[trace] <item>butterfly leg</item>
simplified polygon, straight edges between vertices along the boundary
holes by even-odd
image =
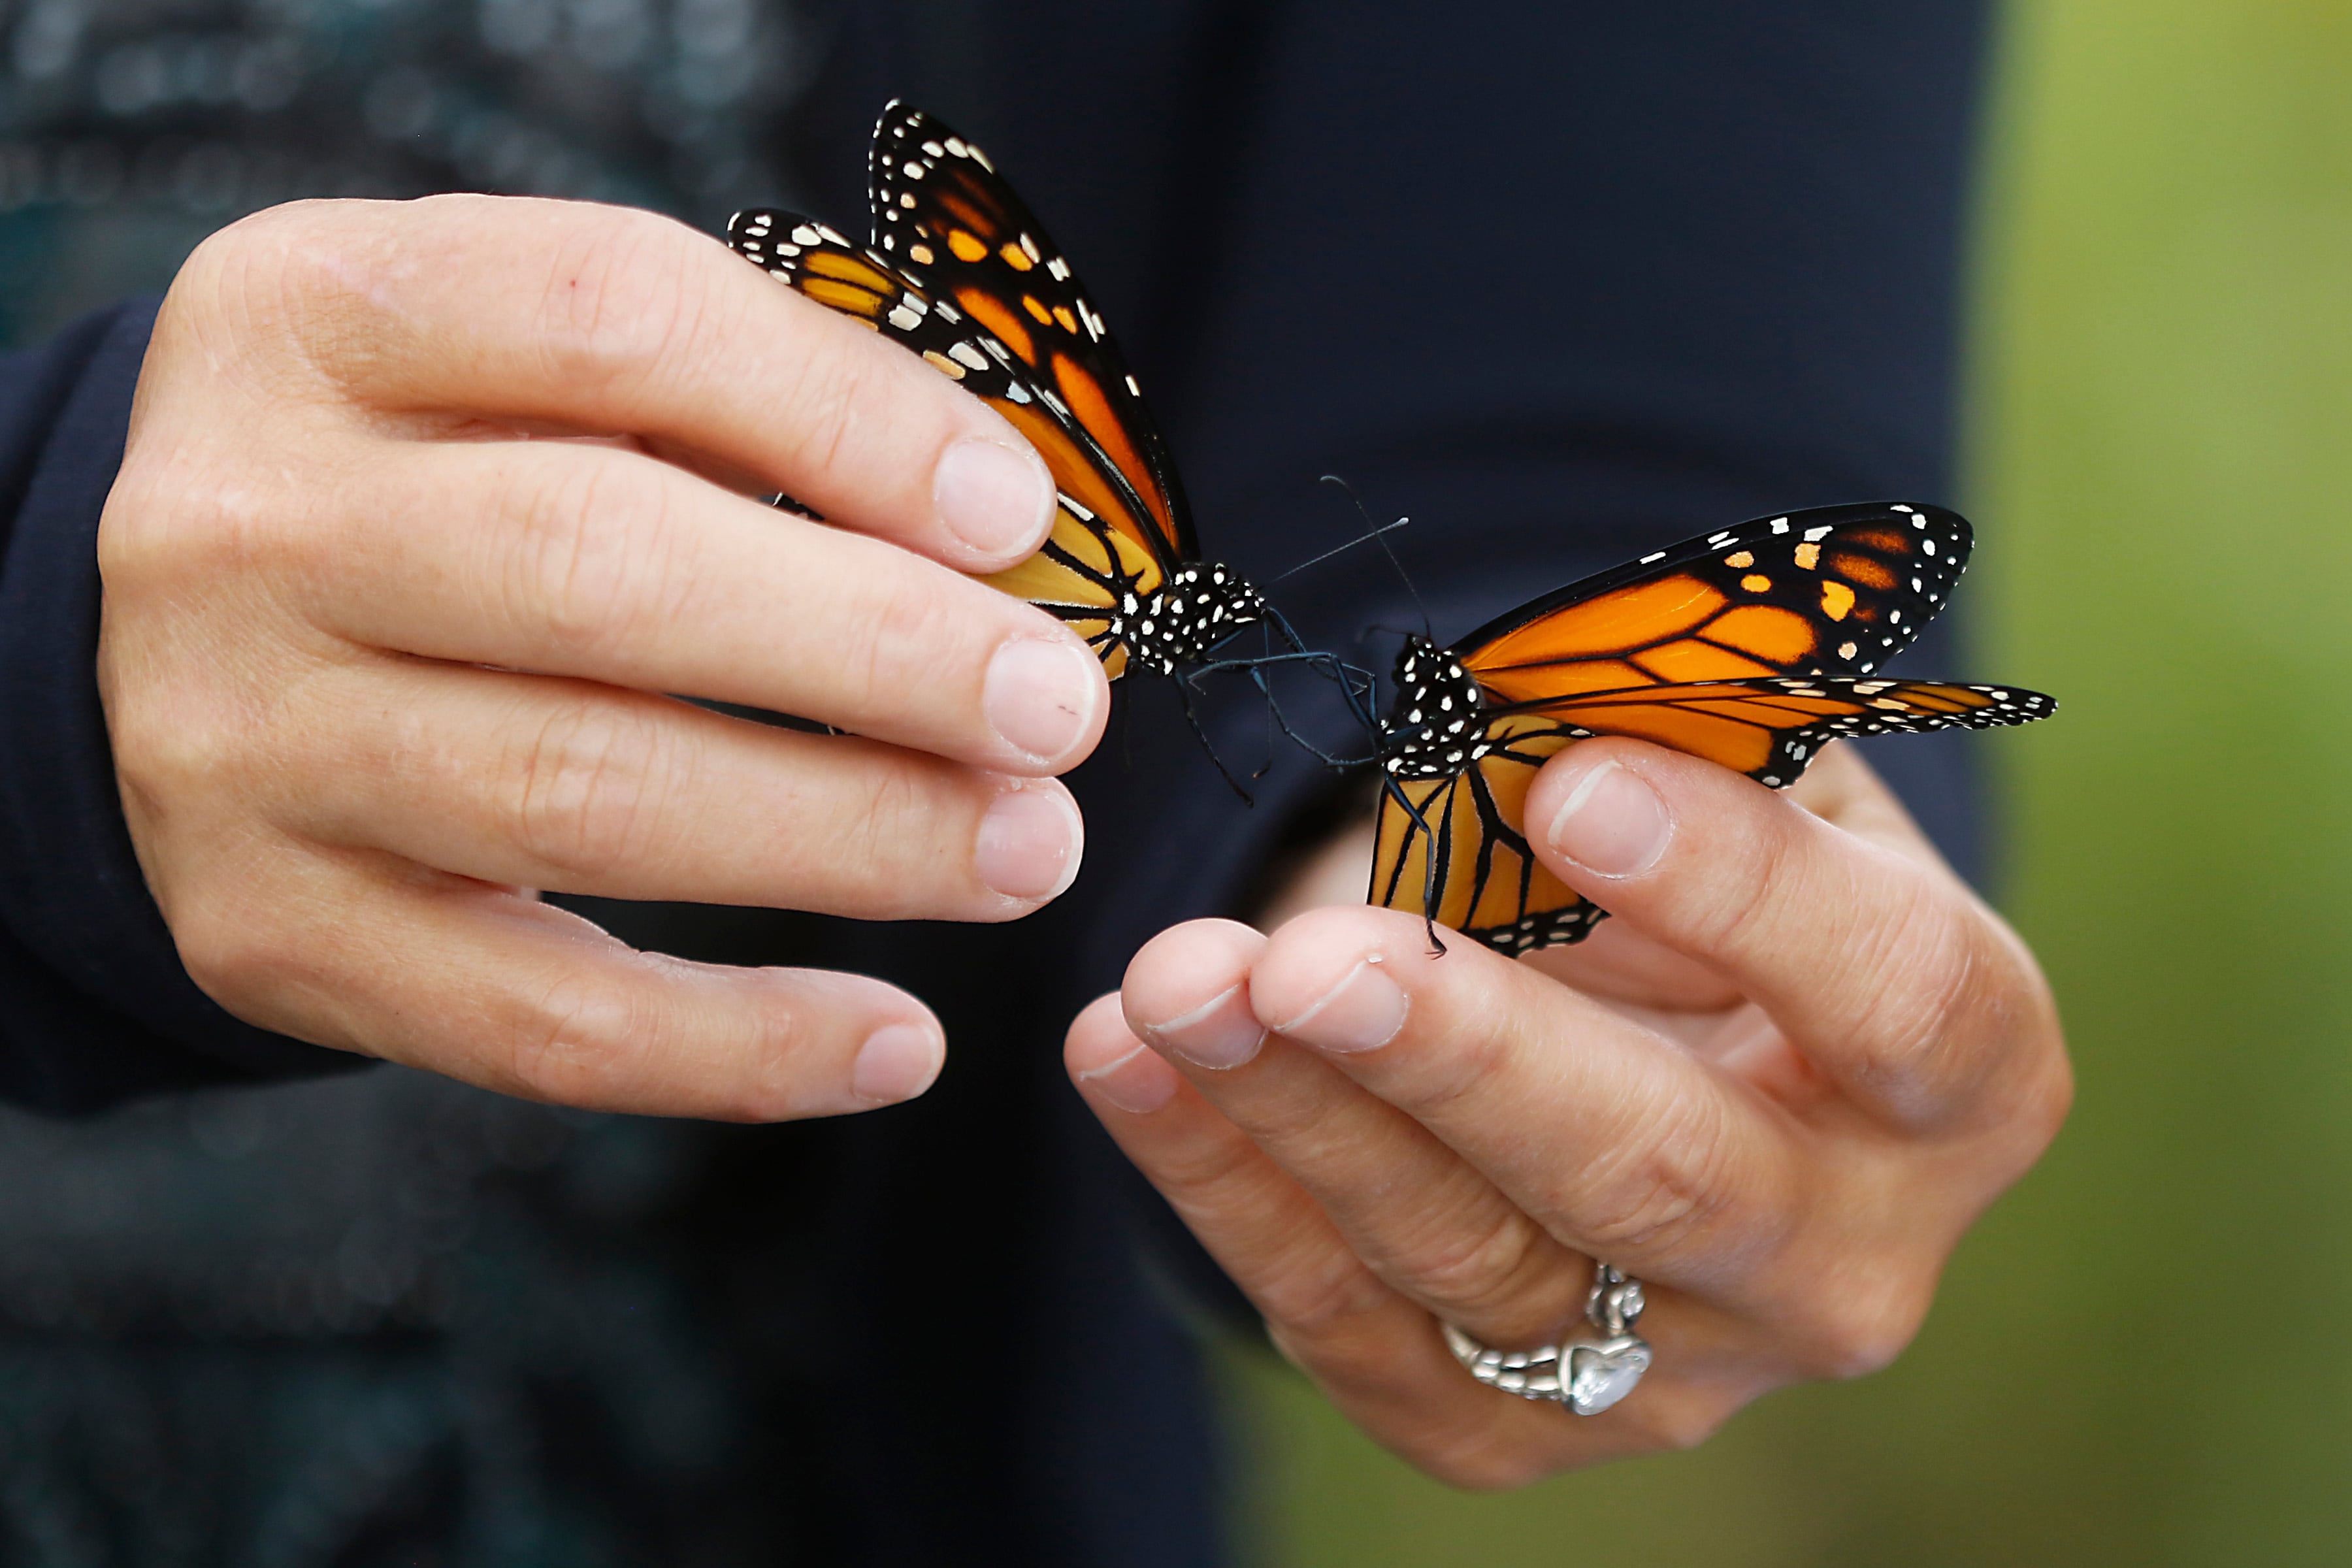
[[[1218,753],[1198,714],[1186,681],[1180,679],[1174,682],[1185,717],[1219,773],[1245,805],[1255,806],[1254,798],[1241,782],[1237,780]]]
[[[1423,842],[1424,875],[1424,927],[1433,957],[1444,957],[1449,950],[1439,936],[1434,913],[1438,900],[1438,848],[1436,837],[1424,814],[1406,796],[1393,776],[1383,769],[1381,774],[1383,793],[1393,801],[1415,826]]]

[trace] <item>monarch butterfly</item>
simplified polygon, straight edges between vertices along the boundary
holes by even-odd
[[[1504,615],[1448,647],[1412,636],[1398,658],[1396,701],[1379,729],[1382,790],[1370,900],[1452,928],[1507,955],[1582,940],[1605,915],[1537,862],[1522,826],[1526,793],[1542,763],[1577,740],[1602,734],[1641,738],[1718,763],[1776,788],[1793,784],[1825,743],[1840,737],[2025,723],[2055,711],[2051,698],[2016,689],[1871,678],[1871,672],[1906,645],[1946,601],[1967,563],[1971,531],[1959,515],[1933,506],[1878,503],[1832,507],[1761,519],[1692,540],[1570,585]]]
[[[1069,622],[1094,647],[1114,680],[1137,665],[1166,676],[1198,661],[1245,626],[1275,618],[1258,590],[1228,566],[1202,562],[1179,477],[1135,378],[1063,253],[979,146],[934,117],[893,100],[877,124],[870,154],[871,246],[860,247],[833,228],[791,212],[759,208],[736,214],[727,230],[730,247],[793,289],[893,338],[996,408],[1043,456],[1058,486],[1058,512],[1045,545],[1028,560],[985,580]]]

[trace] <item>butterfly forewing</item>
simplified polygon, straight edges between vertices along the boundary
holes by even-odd
[[[1176,470],[1126,360],[1060,247],[977,145],[927,112],[893,101],[877,124],[869,164],[877,249],[989,330],[1031,373],[1040,395],[1086,431],[1123,480],[1127,504],[1103,514],[1171,563],[1199,553]]]
[[[794,289],[890,337],[984,400],[1016,426],[1048,464],[1059,491],[1057,518],[1045,547],[1024,563],[986,580],[1055,613],[1096,646],[1112,679],[1124,673],[1128,660],[1120,611],[1126,601],[1146,602],[1166,581],[1165,566],[1131,529],[1104,522],[1133,503],[1090,438],[1046,404],[1023,368],[957,307],[937,300],[929,287],[877,253],[856,246],[837,231],[802,216],[772,208],[740,212],[728,227],[730,247]]]
[[[1970,544],[1969,525],[1958,514],[1922,504],[1874,503],[1818,509],[1765,518],[1689,541],[1558,591],[1494,621],[1456,645],[1465,666],[1499,702],[1520,705],[1580,693],[1659,684],[1798,674],[1868,674],[1903,649],[1941,606],[1964,569]]]

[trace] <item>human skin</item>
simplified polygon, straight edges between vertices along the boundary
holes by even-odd
[[[1778,794],[1711,764],[1633,741],[1595,740],[1570,748],[1545,766],[1527,800],[1528,834],[1545,865],[1613,913],[1587,943],[1514,962],[1457,937],[1433,958],[1419,920],[1360,904],[1369,836],[1331,849],[1288,902],[1310,908],[1265,934],[1232,921],[1195,921],[1161,933],[1068,1032],[1066,1065],[1096,1114],[1264,1314],[1276,1343],[1371,1436],[1430,1473],[1465,1488],[1508,1488],[1584,1464],[1696,1444],[1759,1394],[1799,1380],[1856,1375],[1885,1365],[1916,1333],[1948,1253],[1975,1217],[2040,1156],[2066,1114],[2073,1086],[2054,1007],[2031,953],[1937,857],[1893,796],[1848,747],[1831,747],[1795,789]],[[1549,1343],[1580,1316],[1597,1256],[1643,1279],[1654,1368],[1622,1405],[1588,1419],[1478,1384],[1450,1357],[1436,1319],[1507,1350]]]
[[[771,281],[709,238],[652,215],[580,204],[455,196],[410,203],[310,202],[267,211],[213,236],[182,269],[159,315],[98,543],[105,598],[98,672],[138,859],[195,982],[231,1013],[267,1028],[548,1101],[665,1114],[761,1121],[855,1110],[919,1094],[939,1072],[945,1039],[925,1005],[879,981],[797,969],[726,969],[639,953],[538,899],[536,890],[773,906],[879,919],[1013,920],[1057,896],[1077,871],[1083,825],[1058,775],[1092,750],[1108,704],[1098,660],[1055,619],[972,578],[1027,555],[1050,526],[1052,479],[1009,425],[899,348]],[[798,733],[719,715],[666,693],[719,700],[819,720],[848,735]],[[780,489],[823,512],[824,525],[761,504]]]

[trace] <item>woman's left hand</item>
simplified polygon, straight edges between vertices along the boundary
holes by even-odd
[[[1846,747],[1832,748],[1798,788],[1779,795],[1715,766],[1639,742],[1601,739],[1570,747],[1539,774],[1526,804],[1529,837],[1547,866],[1615,914],[1588,943],[1515,963],[1456,936],[1433,958],[1419,920],[1366,907],[1314,909],[1266,936],[1232,921],[1198,921],[1166,931],[1137,955],[1120,994],[1097,1001],[1071,1026],[1066,1065],[1097,1115],[1265,1315],[1276,1343],[1372,1436],[1444,1480],[1479,1489],[1517,1485],[1568,1468],[1696,1443],[1771,1387],[1884,1367],[1918,1330],[1945,1260],[1968,1225],[2046,1148],[2071,1101],[2071,1077],[2053,1006],[2034,961],[2013,933],[1944,867],[1885,788]],[[1624,1403],[1591,1419],[1481,1385],[1448,1352],[1439,1319],[1507,1351],[1550,1343],[1581,1317],[1597,1256],[1645,1281],[1654,1366]]]

